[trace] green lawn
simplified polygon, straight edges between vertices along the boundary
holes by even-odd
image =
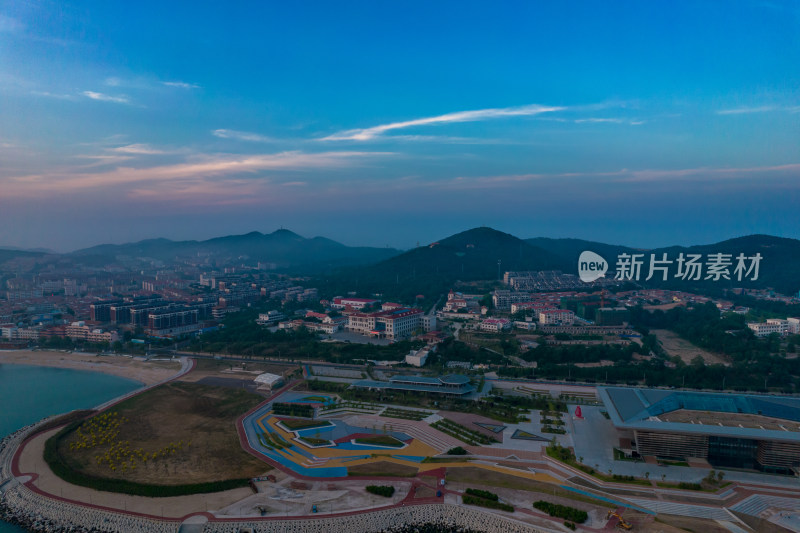
[[[376,435],[368,437],[363,437],[355,439],[355,442],[359,444],[374,445],[386,446],[395,447],[403,447],[404,443],[393,437],[388,435]]]
[[[331,426],[330,422],[323,420],[289,419],[281,419],[280,423],[287,428],[294,431],[311,428],[318,428]]]

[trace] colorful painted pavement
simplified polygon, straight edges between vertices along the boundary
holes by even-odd
[[[384,460],[418,466],[424,458],[439,453],[434,448],[401,432],[391,430],[391,423],[373,427],[362,427],[352,426],[340,420],[331,419],[325,420],[329,425],[301,429],[296,431],[288,431],[278,423],[291,417],[272,415],[271,405],[267,404],[243,419],[242,424],[250,447],[263,456],[302,476],[322,478],[347,477],[347,467],[379,460]],[[302,401],[308,396],[317,396],[312,394],[290,392],[283,394],[276,400],[281,402]],[[396,439],[397,445],[357,442],[375,436],[389,436]],[[316,447],[304,442],[298,442],[297,437],[329,440],[324,446]]]

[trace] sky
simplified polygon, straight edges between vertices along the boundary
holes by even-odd
[[[577,2],[242,2],[89,2],[33,0],[0,3],[0,246],[45,247],[59,251],[151,238],[194,239],[287,228],[307,237],[321,235],[348,244],[408,248],[478,226],[489,226],[522,237],[574,237],[647,248],[675,244],[702,244],[754,233],[800,238],[800,1]]]

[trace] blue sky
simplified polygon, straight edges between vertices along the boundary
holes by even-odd
[[[122,242],[150,237],[201,238],[286,227],[307,236],[322,235],[350,244],[408,247],[482,224],[521,236],[577,237],[644,247],[711,242],[743,234],[766,233],[797,238],[800,223],[800,3],[796,2],[402,2],[316,2],[229,6],[191,2],[36,2],[0,4],[0,244],[67,250],[103,242]]]

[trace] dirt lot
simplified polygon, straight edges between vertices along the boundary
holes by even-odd
[[[675,333],[669,330],[658,329],[650,332],[655,334],[666,352],[671,356],[679,356],[685,363],[689,364],[698,355],[702,357],[706,364],[719,364],[730,365],[722,356],[711,353],[696,346],[690,342],[680,337]]]
[[[186,484],[258,476],[270,469],[268,465],[243,451],[241,447],[235,425],[236,418],[262,401],[262,397],[237,389],[222,388],[190,383],[174,382],[157,388],[123,402],[104,415],[100,415],[82,425],[80,433],[73,431],[59,442],[59,452],[77,470],[100,477],[119,478],[141,483],[160,484]]]
[[[246,362],[217,360],[204,358],[196,360],[195,369],[190,373],[182,377],[180,381],[198,382],[206,378],[220,378],[251,383],[259,374],[267,372],[278,375],[287,376],[294,371],[300,370],[299,365],[289,364],[284,365],[272,363]]]

